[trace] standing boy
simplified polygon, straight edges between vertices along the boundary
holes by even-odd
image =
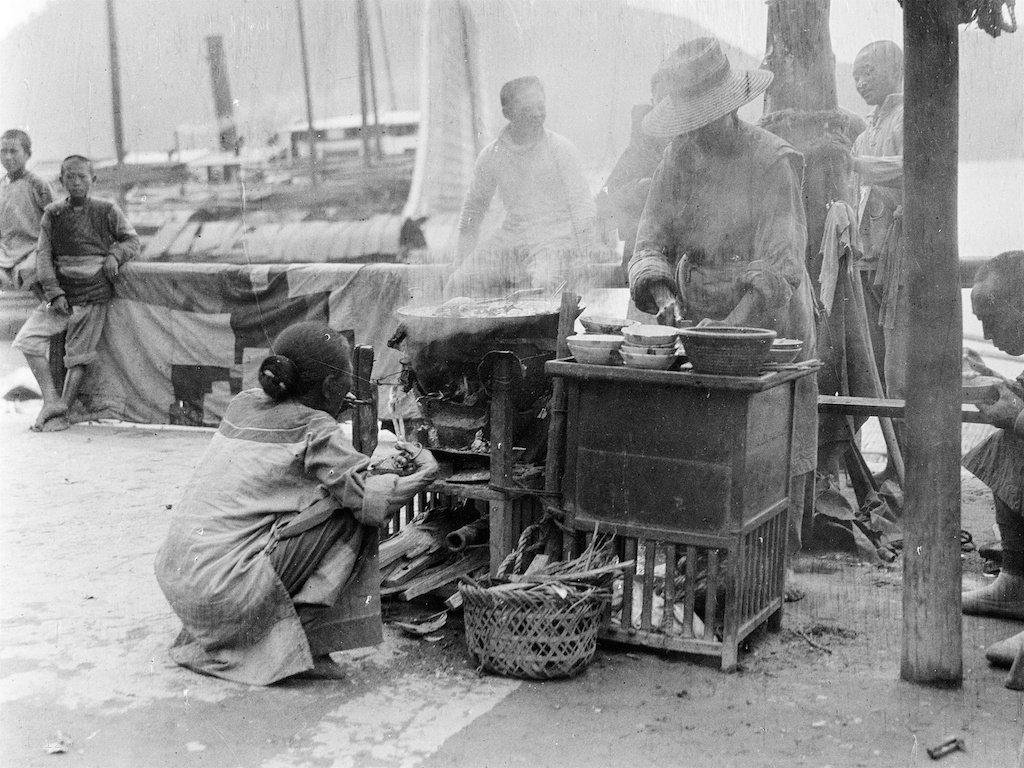
[[[140,246],[138,235],[118,207],[111,202],[88,196],[95,179],[90,159],[72,154],[62,162],[60,179],[69,196],[65,200],[48,205],[43,214],[37,252],[37,274],[45,303],[39,305],[16,336],[13,346],[22,351],[43,395],[43,407],[33,427],[34,431],[57,431],[69,428],[68,410],[76,398],[87,365],[92,362],[106,321],[107,309],[120,268],[138,254]],[[47,342],[51,336],[65,330],[67,334],[64,361],[67,371],[63,394],[59,395],[50,375],[47,358]]]
[[[0,289],[31,290],[36,283],[35,269],[36,265],[35,253],[40,230],[40,221],[45,207],[53,201],[53,194],[48,184],[25,167],[31,155],[31,141],[27,132],[17,129],[9,129],[0,136],[0,163],[7,172],[0,184]]]
[[[564,280],[579,279],[597,250],[595,208],[578,153],[571,141],[545,128],[546,112],[545,93],[540,79],[529,75],[507,82],[500,90],[501,111],[509,122],[497,138],[480,152],[461,212],[456,253],[457,266],[445,291],[450,295],[501,295],[516,288],[553,288]],[[481,226],[496,190],[507,212],[500,229],[484,243],[478,243]]]
[[[865,46],[855,57],[853,74],[857,90],[866,103],[875,108],[868,118],[868,128],[856,139],[853,149],[854,168],[860,183],[860,237],[864,253],[858,267],[865,285],[865,301],[869,317],[878,323],[870,323],[871,339],[887,397],[904,399],[906,384],[906,358],[909,339],[909,306],[905,244],[902,228],[903,202],[903,57],[901,48],[893,41],[878,41]],[[880,480],[894,478],[895,472],[891,458]],[[902,423],[897,423],[897,437],[902,441]]]

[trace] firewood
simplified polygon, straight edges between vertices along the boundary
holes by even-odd
[[[381,586],[388,587],[402,586],[423,571],[444,560],[448,554],[446,550],[440,549],[434,552],[427,552],[402,564],[386,578]]]
[[[430,529],[411,523],[403,528],[399,533],[385,540],[379,545],[379,559],[380,567],[383,568],[403,557],[410,558],[415,557],[428,550],[433,540]]]
[[[414,598],[484,567],[489,564],[489,550],[484,548],[468,550],[463,556],[452,562],[427,572],[408,582],[402,596],[403,600],[409,600]]]

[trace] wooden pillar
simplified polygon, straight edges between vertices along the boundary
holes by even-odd
[[[368,456],[372,455],[377,446],[379,425],[378,420],[378,397],[377,386],[372,381],[371,377],[374,360],[374,348],[370,345],[357,345],[354,350],[353,363],[354,394],[361,403],[357,405],[353,414],[352,428],[353,444],[356,450]],[[398,436],[404,440],[406,436]]]
[[[545,490],[551,495],[560,494],[564,458],[567,400],[565,389],[565,380],[561,377],[555,377],[552,386],[551,405],[549,411],[550,418],[545,467]],[[558,332],[556,347],[556,358],[567,358],[570,353],[567,342],[567,337],[573,334],[575,321],[579,313],[580,296],[569,291],[563,291],[561,299]]]
[[[491,396],[490,415],[490,440],[491,444],[490,465],[490,487],[501,490],[515,490],[512,479],[513,461],[513,444],[514,414],[512,389],[513,385],[513,366],[519,364],[514,355],[508,352],[492,352],[494,359],[493,371],[490,383]]]
[[[904,131],[904,223],[911,323],[908,357],[906,409],[907,460],[901,677],[908,681],[941,685],[960,685],[962,677],[960,519],[960,365],[962,329],[957,243],[958,18],[956,0],[904,0],[905,92]]]
[[[765,94],[765,114],[785,109],[808,111],[837,109],[835,73],[835,58],[832,50],[829,26],[830,0],[769,0],[768,31],[764,66],[776,75]]]

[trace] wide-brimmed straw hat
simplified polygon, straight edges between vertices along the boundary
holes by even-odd
[[[765,91],[773,79],[773,74],[766,70],[733,70],[717,38],[705,37],[692,40],[680,46],[659,68],[658,73],[664,75],[670,83],[668,96],[660,101],[643,120],[643,130],[652,137],[667,138],[698,129],[728,114],[754,99]]]

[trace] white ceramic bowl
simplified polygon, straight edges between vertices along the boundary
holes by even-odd
[[[603,348],[580,346],[571,341],[567,342],[576,362],[581,363],[595,365],[617,365],[622,361],[616,348]]]
[[[646,347],[669,344],[674,344],[679,335],[679,330],[668,326],[652,325],[637,325],[624,328],[623,333],[626,341],[637,345]]]
[[[642,346],[625,342],[620,346],[620,351],[635,354],[642,354],[654,356],[674,356],[678,354],[678,349],[675,343],[662,346]]]
[[[773,341],[769,354],[769,361],[778,364],[787,364],[793,362],[799,355],[803,347],[803,341],[798,339],[777,339]]]
[[[677,357],[674,353],[670,355],[656,355],[641,353],[637,354],[621,349],[620,354],[623,361],[626,366],[644,369],[661,370],[666,370],[672,366],[676,361]]]
[[[614,334],[575,334],[566,338],[570,346],[575,345],[580,348],[614,350],[619,348],[625,339],[622,335]]]
[[[624,327],[636,325],[636,321],[627,320],[626,318],[617,318],[609,316],[599,315],[589,315],[584,314],[579,317],[581,323],[588,334],[619,334]]]

